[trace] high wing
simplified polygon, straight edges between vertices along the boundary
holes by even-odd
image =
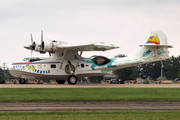
[[[90,44],[68,44],[62,41],[51,40],[45,41],[43,39],[43,31],[41,31],[41,42],[42,43],[38,44],[34,41],[33,40],[32,33],[31,36],[31,44],[23,47],[29,50],[31,50],[31,55],[33,50],[34,51],[39,52],[43,54],[47,52],[52,53],[58,52],[62,50],[63,48],[65,52],[66,51],[77,51],[75,52],[80,51],[103,51],[119,48],[119,47],[112,44],[110,44],[103,42],[97,42]]]
[[[119,48],[119,47],[112,44],[110,44],[103,42],[94,42],[96,43],[88,44],[68,44],[58,45],[57,48],[61,49],[65,49],[79,51],[104,51],[114,49]]]

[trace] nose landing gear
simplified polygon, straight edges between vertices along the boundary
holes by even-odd
[[[25,79],[20,79],[19,82],[21,84],[25,84]]]

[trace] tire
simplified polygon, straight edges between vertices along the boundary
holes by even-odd
[[[25,84],[25,79],[20,79],[19,82],[21,84]]]
[[[70,85],[75,85],[77,82],[77,77],[75,75],[72,75],[68,76],[67,80]]]
[[[57,80],[55,81],[59,84],[64,84],[66,80]]]

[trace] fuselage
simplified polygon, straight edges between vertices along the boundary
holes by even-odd
[[[18,78],[37,79],[49,79],[66,80],[67,78],[70,74],[74,74],[78,77],[97,76],[99,75],[112,74],[112,70],[95,70],[93,64],[90,58],[81,58],[78,64],[77,65],[78,59],[64,60],[62,64],[62,60],[54,60],[50,58],[47,59],[44,59],[31,61],[27,60],[21,61],[16,61],[12,63],[7,66],[10,73],[14,76]],[[62,65],[62,67],[60,66]]]

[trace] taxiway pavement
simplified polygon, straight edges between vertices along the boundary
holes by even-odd
[[[0,88],[180,88],[180,84],[78,84],[74,85],[62,84],[0,84]]]
[[[101,102],[57,102],[53,103],[39,102],[30,102],[12,103],[0,103],[0,112],[7,112],[12,111],[10,112],[25,111],[67,111],[132,111],[136,110],[141,111],[141,110],[152,111],[180,111],[180,102],[116,102],[108,101],[105,101]]]

